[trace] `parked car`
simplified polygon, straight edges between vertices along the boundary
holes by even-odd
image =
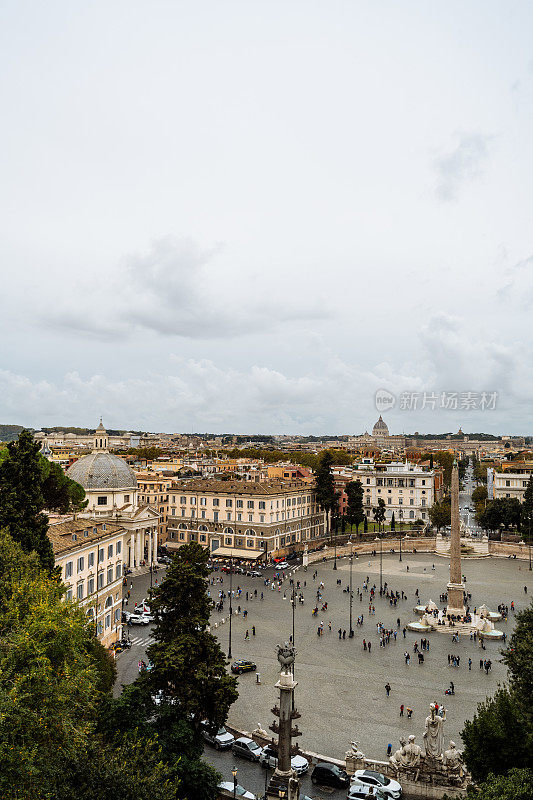
[[[336,788],[346,788],[350,785],[350,780],[347,772],[334,764],[326,762],[318,762],[313,771],[311,776],[311,780],[314,785],[319,784]]]
[[[387,800],[399,800],[402,794],[402,787],[398,782],[387,777],[383,774],[372,770],[357,770],[352,777],[351,782],[351,787],[358,786],[368,786],[379,787]]]
[[[259,760],[262,766],[268,766],[272,768],[276,768],[278,763],[278,756],[276,747],[273,745],[267,745],[262,749]],[[309,767],[309,763],[306,758],[301,755],[296,755],[291,758],[291,768],[296,771],[298,775],[302,775],[308,771]]]
[[[257,667],[255,663],[251,661],[242,659],[234,662],[231,666],[231,672],[235,674],[240,674],[247,671],[256,671]]]
[[[130,613],[127,617],[127,623],[133,625],[149,625],[151,620],[148,616],[141,613]]]
[[[223,726],[218,728],[212,729],[208,722],[205,721],[201,723],[201,727],[203,738],[217,749],[227,749],[231,748],[235,740],[234,736],[226,730]]]
[[[261,749],[257,743],[251,739],[246,737],[240,737],[233,742],[232,750],[235,754],[252,761],[259,761]]]
[[[349,788],[346,800],[372,800],[373,797],[376,800],[387,800],[382,790],[378,787],[359,785],[354,785]]]
[[[244,800],[255,800],[255,795],[252,793],[246,790],[239,784],[234,785],[234,781],[224,781],[219,784],[217,788],[223,792],[227,792],[231,797],[235,796],[243,799]]]

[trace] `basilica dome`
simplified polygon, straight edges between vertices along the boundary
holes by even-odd
[[[374,424],[372,435],[382,437],[386,436],[387,437],[389,436],[389,432],[388,427],[380,415],[379,420]]]
[[[93,451],[92,453],[81,458],[69,467],[66,473],[68,477],[80,484],[85,490],[98,489],[134,489],[137,485],[136,477],[134,472],[123,459],[106,451]]]

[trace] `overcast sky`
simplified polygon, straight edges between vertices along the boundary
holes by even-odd
[[[108,427],[191,432],[361,433],[376,421],[375,391],[391,391],[396,405],[383,413],[391,432],[462,430],[528,434],[533,431],[532,307],[533,303],[533,5],[529,2],[270,0],[34,2],[2,0],[0,7],[0,245],[3,355],[0,365],[0,423],[96,426],[100,414]],[[481,409],[483,392],[498,392],[496,407]],[[440,408],[442,391],[450,408]]]

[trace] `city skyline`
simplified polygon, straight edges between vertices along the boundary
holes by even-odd
[[[229,3],[181,4],[129,2],[80,4],[52,2],[42,6],[9,0],[2,6],[0,98],[7,123],[0,132],[1,186],[0,256],[3,266],[2,338],[7,343],[0,366],[0,420],[7,425],[92,425],[101,414],[111,429],[127,419],[133,429],[312,434],[364,431],[377,416],[375,398],[381,389],[397,398],[387,417],[391,431],[454,431],[458,428],[525,436],[533,426],[530,301],[532,295],[531,176],[533,169],[533,63],[529,42],[533,13],[530,3],[475,2],[428,6],[417,3]],[[495,408],[400,408],[402,395],[497,393]]]

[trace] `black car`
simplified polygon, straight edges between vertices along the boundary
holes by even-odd
[[[231,666],[231,672],[237,675],[247,671],[256,671],[257,667],[255,663],[251,661],[242,659],[234,662]]]
[[[350,780],[347,773],[337,765],[325,762],[318,762],[311,775],[311,780],[314,785],[319,784],[336,788],[347,788],[350,784]]]

